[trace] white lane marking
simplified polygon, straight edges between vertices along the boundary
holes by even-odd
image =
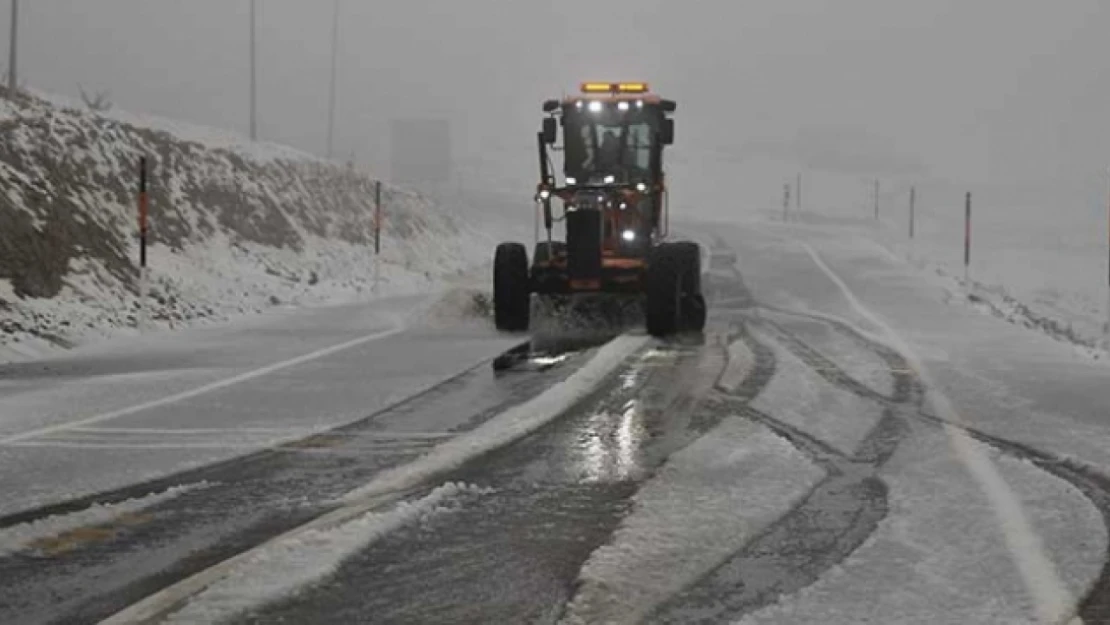
[[[86,435],[104,434],[111,435],[191,435],[276,433],[281,434],[311,434],[318,431],[325,431],[308,428],[252,427],[210,428],[127,428],[105,427],[77,427],[68,428],[68,433]]]
[[[181,450],[202,449],[225,450],[250,449],[259,447],[261,443],[257,441],[238,443],[218,442],[206,443],[202,442],[192,443],[121,443],[78,442],[59,440],[48,440],[44,441],[29,441],[13,443],[6,446],[12,449],[32,449],[47,448],[70,449],[111,450]]]
[[[319,429],[311,428],[248,427],[240,428],[173,428],[169,429],[149,428],[76,427],[69,429],[68,434],[81,435],[110,434],[123,435],[165,435],[169,436],[259,434],[285,434],[310,436],[316,434],[325,434],[332,436],[347,438],[392,439],[431,439],[448,438],[456,435],[456,432],[413,432],[391,431],[342,432],[324,428]]]
[[[267,441],[245,441],[241,443],[223,442],[193,442],[171,443],[86,442],[58,440],[30,441],[17,443],[7,446],[13,449],[30,448],[86,449],[93,450],[195,450],[200,449],[223,450],[254,449],[264,446]],[[278,445],[268,448],[273,451],[305,453],[324,451],[331,453],[356,450],[382,450],[393,448],[411,447],[430,444],[434,439],[410,439],[406,440],[372,440],[357,446],[346,445],[341,448],[330,448],[320,449],[292,444]]]
[[[959,426],[965,422],[947,397],[932,380],[922,362],[894,329],[858,300],[845,282],[830,268],[809,244],[800,242],[813,261],[839,289],[855,311],[885,334],[886,342],[899,351],[921,378],[930,401],[941,419],[950,423],[944,427],[952,449],[978,484],[993,509],[1005,540],[1028,592],[1034,603],[1040,621],[1044,623],[1068,622],[1074,625],[1083,623],[1079,617],[1073,615],[1077,604],[1064,585],[1039,536],[1033,528],[1017,496],[1005,481],[994,464],[980,446]]]
[[[271,552],[282,544],[294,544],[310,533],[330,529],[400,499],[409,491],[436,476],[457,468],[469,460],[511,443],[539,429],[587,397],[629,358],[650,341],[649,337],[622,335],[601,348],[592,359],[561,383],[549,388],[539,395],[499,414],[478,427],[434,448],[426,455],[410,463],[383,472],[364,485],[343,496],[344,505],[334,511],[199,572],[135,603],[103,621],[100,625],[115,625],[156,622],[181,607],[187,600],[234,573],[239,565],[252,561],[260,554]]]
[[[390,329],[364,336],[290,359],[269,365],[222,380],[169,396],[86,418],[28,431],[0,438],[0,446],[16,443],[81,426],[85,426],[110,420],[193,398],[248,381],[256,379],[278,371],[299,365],[371,342],[399,334],[406,329],[404,325],[398,325]]]

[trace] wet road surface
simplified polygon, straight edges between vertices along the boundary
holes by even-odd
[[[236,623],[376,623],[607,622],[574,604],[584,586],[583,571],[600,550],[620,543],[621,530],[637,511],[637,494],[675,457],[730,419],[743,419],[786,442],[824,475],[737,548],[720,547],[711,566],[672,573],[685,579],[678,591],[655,597],[646,616],[628,622],[731,623],[793,597],[861,553],[892,519],[906,451],[941,440],[946,427],[957,427],[999,455],[1026,463],[1074,488],[1105,524],[1110,523],[1110,480],[1094,468],[968,425],[945,423],[927,401],[927,386],[905,355],[836,316],[757,297],[747,285],[733,248],[717,239],[705,285],[711,313],[706,333],[654,343],[631,358],[587,399],[533,434],[478,458],[427,486],[456,482],[475,486],[433,513],[382,536],[344,561],[333,575],[277,602],[262,606],[236,619]],[[0,622],[94,622],[171,583],[334,508],[334,498],[382,471],[418,457],[444,438],[468,429],[562,380],[591,353],[588,349],[549,361],[520,350],[497,360],[498,374],[486,363],[407,401],[354,424],[242,459],[98,496],[0,519],[0,529],[87,507],[91,503],[118,502],[183,485],[200,485],[181,496],[69,538],[38,543],[34,549],[0,555],[0,578],[19,581],[0,590]],[[1110,573],[1100,552],[1101,569],[1075,599],[1085,623],[1110,623]],[[818,398],[815,415],[767,400],[775,380]],[[448,411],[459,417],[441,432],[405,430],[404,423]],[[859,414],[820,413],[820,402],[834,392],[844,405],[859,406]],[[747,353],[743,376],[734,387],[722,383],[738,352]],[[840,422],[860,433],[828,440],[819,434]]]

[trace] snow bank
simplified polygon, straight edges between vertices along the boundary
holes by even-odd
[[[7,191],[0,194],[0,359],[12,359],[124,332],[170,328],[192,323],[219,321],[277,306],[329,304],[424,291],[465,269],[489,261],[489,238],[453,220],[418,195],[386,185],[383,189],[382,255],[374,256],[374,180],[370,174],[280,146],[251,143],[229,133],[119,112],[93,113],[62,102],[0,92],[0,183]],[[137,162],[142,155],[150,162],[149,272],[141,298],[138,263]]]
[[[874,231],[874,237],[900,257],[947,283],[963,298],[969,294],[989,301],[995,310],[988,312],[1017,324],[1042,331],[1061,340],[1089,347],[1101,341],[1107,314],[1105,215],[1068,207],[1049,209],[977,202],[973,210],[971,262],[968,281],[964,281],[963,252],[964,239],[962,203],[949,207],[929,206],[918,211],[915,239],[911,241],[901,222]]]
[[[297,591],[334,573],[346,559],[364,549],[378,538],[405,525],[451,509],[453,502],[466,495],[481,495],[489,491],[472,485],[448,482],[415,502],[401,502],[385,512],[371,512],[332,528],[311,529],[282,540],[273,541],[254,551],[217,582],[189,600],[182,609],[172,614],[162,622],[169,625],[225,622],[242,613],[270,602],[294,596]]]
[[[107,524],[127,515],[135,513],[173,499],[191,491],[210,486],[206,481],[198,483],[176,486],[161,492],[112,504],[95,504],[83,510],[71,513],[50,516],[45,518],[0,529],[0,557],[26,549],[43,540],[59,536],[77,529]]]

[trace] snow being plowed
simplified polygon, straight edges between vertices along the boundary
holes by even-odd
[[[230,134],[120,113],[96,113],[41,98],[0,92],[0,182],[7,191],[0,195],[0,360],[35,353],[41,347],[72,344],[138,325],[146,319],[156,328],[258,312],[270,307],[351,301],[381,295],[415,292],[484,260],[489,246],[480,235],[460,225],[415,194],[385,185],[381,269],[374,272],[374,180],[369,174],[281,146],[249,143]],[[150,244],[147,313],[140,313],[137,210],[138,160],[145,155],[150,162]]]

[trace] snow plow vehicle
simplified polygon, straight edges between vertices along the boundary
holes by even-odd
[[[706,321],[706,304],[701,289],[701,252],[696,242],[668,240],[668,196],[663,168],[664,147],[673,144],[675,102],[652,94],[645,83],[583,83],[577,95],[544,102],[542,128],[537,136],[540,178],[535,197],[546,236],[538,236],[530,263],[525,245],[510,241],[497,246],[494,258],[494,315],[497,328],[508,332],[529,330],[533,296],[546,299],[608,298],[633,299],[641,306],[647,331],[657,337],[685,331],[702,331]],[[563,183],[558,185],[551,157],[552,150],[563,153]],[[560,241],[552,236],[555,223],[562,222],[565,237]],[[559,126],[563,128],[563,147],[556,147]],[[561,203],[556,216],[553,202]]]

